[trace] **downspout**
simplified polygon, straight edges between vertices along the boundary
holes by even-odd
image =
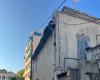
[[[60,37],[59,24],[59,13],[57,14],[58,20],[57,19],[58,27],[58,45],[59,53],[58,51],[59,55],[59,68],[61,68],[60,63],[60,51],[61,53],[60,48],[61,48],[60,45]]]
[[[55,14],[55,23],[54,36],[54,80],[58,80],[57,79],[56,66],[56,50],[57,52],[56,45],[57,47],[56,43],[57,44],[56,40],[57,36],[56,32],[57,34],[57,30],[58,18],[58,11],[56,11]],[[59,61],[60,61],[60,60],[59,59]]]
[[[54,43],[53,41],[54,49],[54,70],[56,70],[56,21],[55,23],[54,34],[53,33],[54,39]],[[55,18],[55,20],[56,20],[56,19]]]

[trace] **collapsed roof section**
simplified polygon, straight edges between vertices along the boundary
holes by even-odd
[[[37,47],[32,56],[32,59],[35,60],[35,59],[39,54],[43,47],[47,41],[49,37],[52,33],[55,27],[55,25],[54,21],[51,20],[48,25],[44,31],[41,39]]]

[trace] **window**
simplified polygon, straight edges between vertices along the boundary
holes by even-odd
[[[92,73],[88,72],[86,73],[90,79],[91,80],[99,80],[99,74],[97,73]]]
[[[100,45],[100,35],[96,35],[97,46],[99,43]]]
[[[40,80],[38,78],[35,80]]]
[[[5,76],[2,76],[2,80],[6,79],[5,78]]]
[[[78,69],[73,69],[71,70],[72,72],[71,76],[72,74],[72,80],[80,80],[80,70]]]
[[[81,58],[86,59],[87,57],[85,48],[86,49],[88,46],[89,48],[89,37],[84,35],[85,34],[77,34],[76,38],[77,36],[77,50],[78,58]]]
[[[38,58],[36,58],[35,61],[34,65],[35,69],[34,67],[36,73],[37,71],[37,70]]]

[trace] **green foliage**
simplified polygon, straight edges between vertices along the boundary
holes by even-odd
[[[0,72],[3,72],[7,73],[7,70],[5,69],[0,69]]]
[[[22,70],[19,70],[16,75],[18,77],[22,77],[24,72],[23,68]]]
[[[8,80],[16,80],[16,77],[12,77]]]
[[[7,72],[7,70],[6,69],[2,69],[2,71]]]
[[[22,80],[23,79],[23,75],[24,71],[23,69],[21,70],[19,70],[16,75],[16,80]]]

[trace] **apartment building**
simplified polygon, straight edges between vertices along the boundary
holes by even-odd
[[[25,53],[24,62],[24,72],[23,76],[25,80],[31,80],[32,78],[31,73],[32,75],[32,70],[31,72],[32,68],[32,61],[31,57],[33,53],[35,48],[36,48],[38,43],[39,43],[41,37],[41,33],[37,32],[32,32],[29,38],[29,41],[25,49]]]
[[[88,53],[86,49],[89,47],[93,47],[97,45],[99,45],[100,40],[100,36],[97,35],[100,35],[100,19],[86,14],[68,7],[63,7],[63,9],[55,12],[53,17],[51,21],[50,21],[45,29],[39,42],[32,55],[32,60],[34,61],[32,67],[32,79],[35,80],[100,80],[98,76],[99,74],[98,63],[97,63],[93,61],[89,60]]]

